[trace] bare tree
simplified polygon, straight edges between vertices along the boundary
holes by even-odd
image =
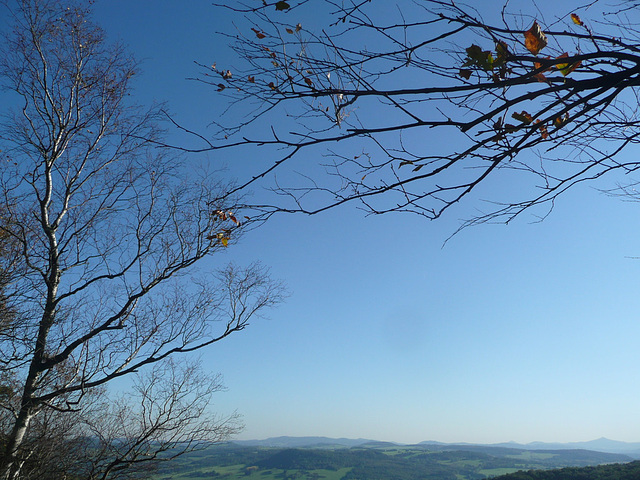
[[[237,32],[226,32],[239,62],[230,66],[203,63],[199,81],[211,84],[222,95],[227,95],[243,120],[238,124],[221,126],[224,138],[191,147],[195,150],[253,146],[264,151],[259,157],[273,160],[247,181],[253,184],[270,172],[280,173],[273,191],[283,196],[261,210],[315,213],[351,202],[371,213],[413,212],[433,220],[466,197],[489,199],[487,211],[469,219],[468,224],[491,221],[507,222],[527,210],[544,217],[558,196],[576,184],[616,172],[625,175],[640,167],[637,157],[621,154],[639,141],[638,90],[640,83],[640,14],[634,1],[608,7],[601,1],[558,3],[554,11],[539,10],[534,2],[505,2],[503,8],[485,5],[482,13],[470,3],[447,0],[405,1],[388,4],[366,1],[338,2],[311,3],[293,0],[286,2],[265,2],[260,6],[251,3],[229,2],[217,6],[237,12]],[[495,181],[519,186],[503,198],[484,185]],[[323,26],[300,23],[300,18],[329,18]],[[299,181],[291,180],[293,171],[300,173]]]
[[[5,100],[16,107],[1,117],[0,136],[4,158],[0,170],[0,194],[2,198],[1,234],[16,254],[2,268],[10,277],[4,284],[4,308],[12,313],[0,330],[0,356],[2,429],[0,479],[43,477],[33,458],[52,458],[45,465],[63,461],[40,448],[56,435],[64,441],[92,437],[93,445],[76,445],[88,455],[74,468],[86,478],[113,478],[122,475],[125,467],[143,463],[176,446],[181,452],[204,442],[220,440],[237,428],[233,418],[217,419],[205,414],[209,396],[219,388],[219,380],[202,375],[195,366],[175,359],[211,345],[246,327],[250,318],[282,300],[282,290],[258,264],[242,270],[230,267],[217,274],[202,273],[197,264],[234,241],[244,229],[233,213],[243,208],[238,190],[205,172],[197,177],[185,169],[182,159],[157,152],[151,145],[161,139],[159,108],[146,110],[131,104],[128,95],[137,64],[121,46],[106,44],[102,31],[91,22],[85,2],[62,2],[55,0],[21,0],[6,4],[15,26],[3,47],[0,64]],[[114,379],[140,374],[135,387],[137,407],[130,396],[92,414],[92,407],[105,403],[104,390]],[[62,424],[70,426],[68,431],[57,428]]]
[[[172,360],[156,365],[144,374],[137,377],[132,391],[124,393],[116,399],[105,399],[83,419],[76,438],[83,438],[80,460],[67,470],[73,472],[81,478],[94,479],[110,479],[141,474],[156,466],[159,460],[168,461],[185,452],[200,448],[226,439],[237,430],[239,424],[235,416],[223,418],[217,417],[207,410],[211,395],[222,388],[219,377],[203,374],[197,362],[181,362],[177,364]]]

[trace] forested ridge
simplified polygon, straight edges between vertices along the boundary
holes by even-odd
[[[636,480],[640,478],[640,461],[635,461],[630,463],[605,465],[578,468],[570,467],[559,469],[543,471],[538,470],[522,471],[497,477],[494,480]]]

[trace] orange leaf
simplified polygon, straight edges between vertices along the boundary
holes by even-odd
[[[546,35],[542,31],[537,21],[534,21],[532,27],[524,33],[525,39],[525,46],[532,54],[537,55],[548,43]]]
[[[271,82],[267,85],[269,86],[271,90],[276,90],[276,87],[274,83],[275,82]]]
[[[255,83],[255,77],[249,75],[248,78],[248,82],[251,83]]]
[[[566,124],[569,120],[569,114],[565,112],[564,116],[560,116],[555,118],[553,123],[556,128],[560,128]]]
[[[578,15],[574,13],[573,13],[570,15],[572,20],[575,24],[580,26],[584,26],[584,23],[583,23]]]
[[[536,69],[540,69],[544,67],[544,64],[540,62],[534,62],[534,68]],[[541,73],[544,72],[549,71],[550,69],[550,67],[548,66],[542,70],[541,69]],[[546,58],[548,60],[552,58],[548,56],[544,58]]]

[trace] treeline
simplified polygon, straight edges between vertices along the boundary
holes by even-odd
[[[386,454],[381,451],[369,449],[315,450],[287,449],[279,452],[256,463],[261,469],[274,469],[308,471],[320,469],[333,470],[344,468],[352,469],[343,477],[343,480],[368,480],[372,478],[383,478],[387,480],[411,480],[417,478],[440,480],[456,480],[457,476],[450,469],[425,455],[421,455],[408,458]]]
[[[605,465],[577,468],[571,467],[553,470],[542,471],[540,470],[522,471],[497,477],[493,480],[636,480],[640,479],[640,461],[635,461],[630,463]]]

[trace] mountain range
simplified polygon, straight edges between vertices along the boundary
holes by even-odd
[[[459,449],[467,447],[486,447],[507,448],[527,450],[587,450],[599,452],[625,454],[631,457],[640,459],[640,442],[626,442],[611,440],[603,437],[592,441],[563,443],[534,442],[523,444],[512,442],[489,444],[457,443],[445,443],[434,441],[426,441],[416,444],[423,446],[436,446],[440,449]],[[410,445],[391,442],[383,442],[367,439],[361,439],[333,438],[318,436],[296,437],[283,436],[257,440],[237,440],[233,442],[240,445],[249,446],[289,448],[335,448],[344,447],[348,448],[361,446]]]

